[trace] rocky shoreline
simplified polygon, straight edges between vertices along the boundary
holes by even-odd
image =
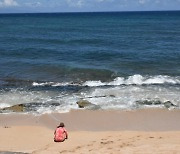
[[[8,107],[7,107],[0,109],[0,113],[15,112],[23,112],[36,111],[37,107],[42,107],[55,106],[59,106],[59,103],[51,103],[47,104],[43,103],[27,103],[25,104],[19,104]],[[137,106],[144,106],[142,105],[149,106],[153,105],[156,106],[160,105],[163,106],[165,108],[169,109],[170,108],[177,108],[178,106],[170,101],[166,101],[164,102],[157,100],[147,100],[149,99],[145,100],[136,101]],[[78,106],[78,108],[83,108],[93,110],[97,110],[102,108],[98,105],[92,103],[84,99],[82,99],[76,102],[76,103]]]

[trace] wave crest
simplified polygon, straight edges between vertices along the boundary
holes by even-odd
[[[180,84],[180,79],[177,78],[179,77],[162,76],[163,75],[153,76],[148,76],[134,75],[132,76],[127,77],[129,78],[119,77],[115,78],[113,81],[109,82],[93,81],[87,81],[83,84],[86,86],[91,86],[89,87],[98,86],[103,86],[108,85],[112,86],[125,85],[134,85],[132,84],[138,85],[142,85],[146,84],[144,85],[157,84]]]

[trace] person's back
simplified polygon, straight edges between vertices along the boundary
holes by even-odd
[[[64,125],[62,122],[56,129],[54,133],[54,141],[57,142],[62,142],[69,137],[68,136],[66,129],[65,130]]]

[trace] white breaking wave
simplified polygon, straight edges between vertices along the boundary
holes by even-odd
[[[131,76],[127,77],[129,78],[119,77],[115,78],[113,81],[109,82],[93,81],[87,81],[82,85],[87,86],[93,87],[98,86],[103,86],[108,85],[112,86],[125,85],[131,85],[136,84],[134,85],[139,85],[148,84],[146,85],[155,84],[162,84],[166,83],[171,84],[180,84],[180,79],[179,79],[176,77],[163,76],[161,75],[156,76],[144,77],[140,75],[135,75]]]
[[[87,81],[81,84],[82,83],[65,82],[61,83],[51,82],[45,82],[41,83],[33,82],[32,85],[35,86],[51,86],[55,87],[60,86],[71,86],[69,85],[76,86],[87,86],[91,87],[106,86],[106,85],[111,86],[128,85],[140,85],[147,84],[145,85],[156,84],[166,84],[164,83],[171,84],[180,84],[180,77],[174,77],[158,75],[159,76],[144,76],[140,75],[136,74],[138,75],[129,76],[128,78],[120,77],[116,77],[113,81],[107,82],[103,82],[99,80],[100,81]]]

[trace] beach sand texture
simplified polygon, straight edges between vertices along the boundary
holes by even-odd
[[[99,154],[104,153],[111,154],[129,154],[133,153],[141,154],[148,153],[167,154],[171,153],[176,154],[180,153],[180,125],[178,122],[178,118],[180,114],[178,110],[171,111],[165,110],[143,110],[139,111],[73,111],[69,113],[59,114],[50,114],[38,116],[17,114],[11,115],[1,115],[0,118],[1,122],[0,131],[0,149],[1,153],[14,152],[18,152],[38,154],[46,154],[50,153],[54,154],[65,153],[73,153],[82,154],[86,153]],[[55,127],[59,124],[58,120],[64,121],[69,134],[69,139],[62,143],[55,143],[53,140],[53,135]],[[132,127],[132,125],[136,125],[136,127]]]

